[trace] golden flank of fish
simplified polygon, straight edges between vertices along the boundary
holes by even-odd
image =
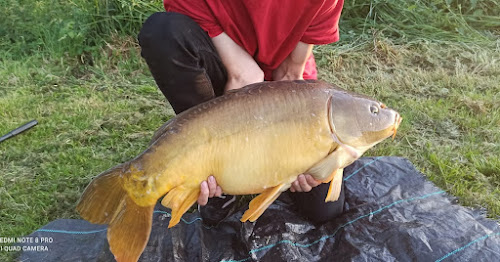
[[[165,195],[161,203],[173,211],[169,227],[176,225],[182,216],[196,201],[200,191],[200,184],[212,174],[225,193],[238,195],[249,194],[260,194],[250,202],[249,207],[240,221],[255,221],[282,192],[288,189],[299,174],[308,173],[318,180],[331,184],[325,201],[335,201],[339,196],[343,168],[361,156],[366,150],[395,133],[401,121],[399,114],[373,99],[346,91],[323,82],[311,81],[284,81],[258,83],[224,95],[194,107],[178,115],[164,125],[156,132],[148,149],[134,159],[104,172],[94,179],[85,190],[76,208],[83,218],[93,223],[109,224],[107,236],[111,250],[117,261],[137,261],[147,243],[151,229],[153,208],[158,200]]]

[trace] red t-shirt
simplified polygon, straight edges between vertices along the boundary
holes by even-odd
[[[189,16],[205,30],[211,38],[224,32],[234,41],[248,52],[257,62],[265,74],[265,80],[272,80],[272,71],[278,67],[293,50],[299,41],[310,44],[320,45],[335,42],[339,40],[338,24],[344,0],[212,0],[164,0],[164,6],[167,11],[180,13]],[[317,79],[316,65],[312,54],[305,65],[304,79]]]

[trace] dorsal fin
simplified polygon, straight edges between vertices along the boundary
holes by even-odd
[[[171,118],[165,123],[156,131],[155,132],[150,142],[150,146],[152,144],[159,138],[164,134],[168,127],[173,121],[176,118]]]

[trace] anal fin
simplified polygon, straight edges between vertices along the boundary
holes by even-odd
[[[161,203],[162,205],[171,209],[172,211],[172,215],[169,223],[168,228],[170,228],[178,224],[182,216],[196,201],[200,192],[199,187],[192,187],[178,186],[169,191],[167,195],[163,199]]]
[[[285,189],[285,184],[280,184],[280,185],[267,189],[259,195],[252,200],[249,205],[249,209],[245,212],[240,220],[241,222],[245,222],[248,220],[253,222],[259,218],[264,212],[279,196]]]

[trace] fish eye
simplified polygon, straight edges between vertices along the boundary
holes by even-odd
[[[379,108],[375,105],[371,105],[370,108],[370,112],[373,114],[377,115],[379,112]]]

